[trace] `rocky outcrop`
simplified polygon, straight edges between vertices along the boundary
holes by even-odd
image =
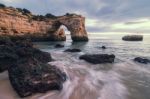
[[[50,90],[61,90],[63,87],[63,83],[66,79],[66,74],[59,69],[55,66],[54,66],[47,64],[48,62],[52,61],[51,55],[49,53],[41,51],[38,49],[34,48],[33,44],[31,42],[27,41],[11,41],[10,39],[6,38],[1,38],[0,41],[0,72],[2,72],[8,70],[9,77],[11,84],[14,89],[18,94],[20,97],[24,97],[29,96],[36,93],[42,93],[46,92]]]
[[[149,59],[142,57],[138,57],[134,58],[134,61],[137,62],[144,64],[146,64],[150,63],[150,59]]]
[[[61,44],[57,44],[53,47],[58,48],[63,48],[65,46]]]
[[[127,35],[123,37],[122,40],[127,41],[142,41],[143,40],[143,36],[141,35]]]
[[[34,48],[31,42],[27,41],[19,41],[13,42],[7,38],[3,38],[3,40],[1,37],[0,42],[0,72],[2,72],[8,69],[11,65],[15,64],[18,60],[24,58],[24,57],[29,58],[33,57],[33,58],[37,59],[37,60],[42,62],[45,63],[52,61],[51,55],[49,53],[40,51],[39,49]]]
[[[63,52],[81,52],[81,50],[79,49],[73,48],[75,49],[67,49]]]
[[[8,69],[9,77],[10,81],[13,87],[19,95],[19,96],[24,97],[29,96],[36,93],[44,93],[50,90],[61,90],[63,87],[63,83],[66,79],[66,74],[61,71],[55,66],[54,66],[47,64],[42,63],[33,58],[24,58],[24,59],[17,61],[19,62],[15,65],[13,65]]]
[[[80,15],[72,14],[67,14],[63,16],[59,16],[57,17],[53,15],[49,14],[44,15],[46,16],[38,15],[34,15],[29,11],[25,9],[16,8],[8,7],[4,7],[0,8],[0,35],[10,36],[13,39],[21,39],[28,38],[34,40],[32,41],[46,40],[50,40],[57,41],[66,40],[66,38],[64,30],[60,28],[62,25],[66,26],[69,31],[70,31],[72,40],[75,41],[88,41],[87,33],[85,29],[85,18]]]
[[[95,64],[108,63],[113,63],[115,58],[115,55],[111,54],[113,55],[103,54],[84,54],[86,55],[81,55],[79,58],[91,63]]]

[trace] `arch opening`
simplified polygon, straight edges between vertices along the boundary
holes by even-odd
[[[65,30],[64,31],[64,35],[66,36],[66,40],[71,40],[71,32],[69,31],[65,25],[61,25],[60,28],[61,29]]]

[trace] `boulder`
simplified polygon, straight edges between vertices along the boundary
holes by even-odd
[[[106,47],[104,46],[100,47],[103,49],[106,49]]]
[[[47,64],[43,63],[39,61],[34,58],[24,58],[20,60],[15,64],[13,65],[8,69],[9,77],[11,84],[16,92],[17,92],[20,97],[24,97],[29,96],[36,93],[44,93],[51,90],[61,90],[63,87],[63,83],[66,79],[66,74],[60,70],[55,66],[54,66]]]
[[[8,69],[11,65],[15,63],[19,60],[25,57],[28,58],[32,57],[40,61],[41,62],[46,63],[52,61],[51,55],[47,52],[40,51],[39,49],[34,48],[32,43],[28,41],[18,41],[14,42],[10,40],[6,39],[0,39],[0,72],[2,72]]]
[[[95,64],[108,63],[113,63],[115,58],[115,55],[111,54],[112,55],[104,54],[84,54],[86,55],[81,55],[79,58],[91,63]]]
[[[135,60],[133,61],[138,62],[143,64],[147,64],[150,63],[150,59],[139,57],[137,57],[133,59]]]
[[[6,70],[19,59],[18,55],[16,54],[14,49],[10,46],[2,45],[0,45],[0,73],[5,71]]]
[[[63,48],[64,46],[65,45],[57,44],[56,43],[55,48]]]
[[[39,61],[44,62],[42,63],[46,63],[52,61],[51,55],[47,52],[40,51],[40,50],[35,48],[29,47],[21,47],[17,49],[16,50],[17,55],[21,58],[24,57],[29,57],[27,58],[33,57]]]
[[[127,41],[142,41],[143,40],[143,36],[141,35],[126,35],[128,36],[124,36],[122,39],[122,40]]]
[[[67,49],[63,52],[81,52],[81,50],[79,49]]]
[[[38,49],[34,48],[33,44],[31,42],[27,41],[13,41],[5,39],[0,39],[0,72],[4,72],[2,71],[8,70],[9,78],[11,84],[14,89],[18,94],[20,97],[24,97],[29,96],[36,93],[44,93],[50,90],[60,90],[63,88],[63,84],[66,79],[66,74],[59,69],[55,66],[54,66],[47,64],[47,62],[52,61],[51,55],[49,53],[41,51]]]

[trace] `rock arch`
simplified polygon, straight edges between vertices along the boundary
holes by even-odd
[[[87,33],[85,29],[85,17],[80,16],[82,15],[71,14],[67,14],[63,16],[59,16],[54,18],[49,18],[42,16],[43,17],[39,16],[32,15],[30,12],[30,15],[25,15],[20,13],[17,9],[13,8],[2,8],[4,9],[0,9],[0,36],[5,35],[12,37],[19,38],[30,38],[37,41],[44,40],[62,41],[66,40],[66,36],[64,30],[60,28],[62,24],[63,25],[67,28],[69,32],[70,30],[71,37],[73,41],[88,41],[88,37]],[[15,12],[15,17],[14,15]]]
[[[88,41],[88,38],[87,33],[85,29],[85,18],[81,16],[77,15],[71,16],[72,17],[65,15],[67,16],[63,16],[63,17],[59,19],[60,24],[66,26],[66,27],[68,30],[69,32],[70,30],[72,40],[75,41]]]

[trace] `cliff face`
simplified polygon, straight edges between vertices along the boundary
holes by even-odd
[[[66,40],[66,38],[64,30],[60,28],[62,24],[63,25],[66,26],[69,31],[71,32],[71,36],[73,41],[86,41],[88,40],[87,33],[85,29],[85,18],[79,15],[71,14],[69,14],[62,16],[52,18],[39,16],[32,15],[31,13],[24,13],[14,8],[7,7],[3,8],[0,8],[0,36],[5,35],[16,38],[30,38],[34,40],[56,40],[60,41],[62,40]]]

